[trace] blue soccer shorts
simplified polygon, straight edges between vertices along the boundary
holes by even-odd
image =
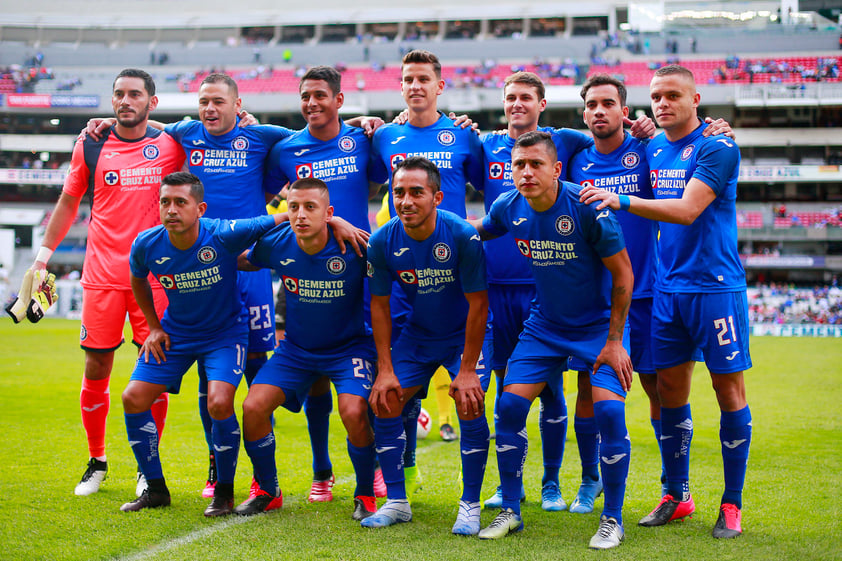
[[[697,360],[697,349],[701,349],[705,363],[712,373],[727,374],[749,369],[752,365],[749,349],[749,334],[746,291],[711,293],[667,293],[658,291],[655,296],[653,310],[653,352],[655,367],[659,369],[669,368],[693,360]]]
[[[257,271],[238,271],[238,284],[248,315],[249,336],[248,343],[248,353],[270,352],[275,346],[275,309],[270,270],[264,269]]]

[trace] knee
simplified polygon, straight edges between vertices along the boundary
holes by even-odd
[[[93,380],[99,380],[107,378],[111,372],[113,361],[113,353],[99,353],[87,352],[85,362],[85,370],[84,374],[86,378]]]
[[[214,396],[209,395],[207,408],[212,419],[219,420],[223,420],[229,417],[234,413],[233,404],[233,400],[225,398],[227,396],[213,395]]]
[[[741,409],[746,406],[746,397],[745,388],[742,376],[740,372],[739,375],[712,375],[712,383],[720,408],[725,411],[733,411]]]
[[[130,383],[123,392],[121,396],[124,412],[128,414],[134,414],[143,412],[145,409],[143,406],[143,401],[142,397],[136,389]]]

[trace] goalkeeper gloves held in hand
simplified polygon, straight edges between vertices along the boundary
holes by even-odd
[[[39,321],[58,298],[55,285],[55,275],[43,270],[30,270],[26,271],[17,297],[11,304],[6,307],[6,311],[17,324],[25,318],[34,323]]]

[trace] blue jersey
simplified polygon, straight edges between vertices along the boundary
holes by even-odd
[[[347,220],[356,227],[370,231],[368,212],[369,181],[384,183],[388,180],[388,173],[372,169],[370,158],[371,144],[362,129],[349,126],[343,122],[338,136],[325,142],[312,136],[308,127],[294,134],[275,145],[267,159],[264,189],[268,192],[277,192],[287,183],[291,183],[298,179],[311,177],[320,179],[328,185],[330,201],[335,210],[335,214]]]
[[[483,228],[492,233],[510,232],[514,237],[520,252],[530,260],[537,291],[536,302],[532,314],[537,314],[561,329],[584,329],[606,326],[610,317],[611,275],[600,259],[615,255],[624,248],[624,240],[619,223],[611,210],[596,211],[592,205],[579,203],[580,188],[572,183],[560,182],[558,198],[551,208],[543,212],[537,212],[530,207],[526,199],[515,190],[499,196],[483,221]]]
[[[686,183],[693,178],[700,180],[713,190],[716,197],[690,226],[660,222],[659,255],[660,259],[656,287],[663,292],[727,292],[746,289],[745,273],[737,250],[736,194],[740,160],[739,149],[732,139],[720,136],[704,137],[702,132],[706,125],[700,122],[699,126],[690,134],[675,142],[670,142],[663,133],[649,143],[647,150],[653,194],[656,199],[671,199],[682,198]]]
[[[475,229],[451,212],[438,210],[435,232],[425,240],[419,242],[409,237],[399,219],[395,217],[374,233],[369,240],[368,253],[371,295],[385,296],[391,293],[393,280],[400,285],[407,297],[411,310],[402,334],[418,339],[445,342],[464,341],[466,320],[469,306],[464,294],[487,290],[485,262],[481,240]]]
[[[483,182],[475,187],[484,191],[484,202],[487,214],[493,202],[503,193],[515,189],[511,167],[511,152],[516,140],[507,134],[486,134],[481,139],[483,154]],[[520,253],[511,235],[508,234],[485,242],[488,270],[488,282],[496,284],[534,284],[529,263]],[[569,129],[555,129],[551,127],[539,127],[538,130],[550,133],[557,147],[558,159],[562,164],[562,178],[566,177],[568,162],[572,154],[593,145],[593,140],[582,132]]]
[[[132,245],[130,263],[132,276],[145,279],[151,271],[166,291],[169,303],[161,321],[162,326],[167,333],[191,341],[241,339],[248,333],[247,314],[237,282],[237,257],[261,235],[274,227],[274,218],[267,216],[250,219],[229,221],[201,218],[199,237],[191,248],[183,250],[174,247],[165,228],[158,226],[141,232]]]
[[[615,193],[635,196],[646,199],[653,199],[649,177],[649,169],[646,157],[646,145],[626,132],[624,142],[615,150],[608,154],[602,154],[594,147],[579,152],[572,158],[568,169],[571,182],[584,186],[591,185]],[[618,212],[617,216],[622,228],[635,279],[633,298],[652,298],[657,265],[657,222],[643,218],[628,212]]]
[[[453,124],[453,120],[442,114],[434,124],[421,128],[406,123],[402,125],[388,124],[378,128],[374,135],[372,145],[372,169],[379,175],[388,175],[391,183],[391,174],[396,164],[411,156],[422,156],[436,164],[440,172],[442,183],[441,187],[444,197],[438,208],[452,212],[465,219],[466,215],[466,184],[470,182],[474,186],[481,184],[481,148],[478,135],[471,128],[463,129]],[[390,189],[389,197],[390,215],[395,215],[392,197]]]
[[[266,200],[263,183],[264,161],[275,143],[293,133],[290,129],[269,125],[259,125],[240,127],[238,118],[236,127],[227,133],[219,136],[211,135],[200,121],[182,121],[166,125],[165,130],[181,144],[186,154],[189,171],[200,178],[205,188],[205,197],[208,207],[205,217],[230,219],[247,218],[266,214]]]
[[[371,335],[363,319],[363,297],[366,261],[351,251],[342,255],[331,231],[325,248],[313,256],[300,249],[290,224],[286,223],[278,226],[260,238],[249,254],[249,260],[257,266],[274,268],[280,277],[286,294],[287,340],[294,345],[313,353],[341,357],[352,347]]]

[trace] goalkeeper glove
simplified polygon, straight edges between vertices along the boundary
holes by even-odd
[[[6,306],[5,311],[11,316],[15,323],[20,323],[27,316],[27,308],[30,301],[32,292],[31,288],[33,283],[33,271],[30,269],[25,272],[17,297],[13,302]]]
[[[44,270],[37,270],[34,274],[32,296],[26,311],[26,315],[30,322],[35,323],[42,319],[48,310],[58,299],[55,283],[55,275]]]

